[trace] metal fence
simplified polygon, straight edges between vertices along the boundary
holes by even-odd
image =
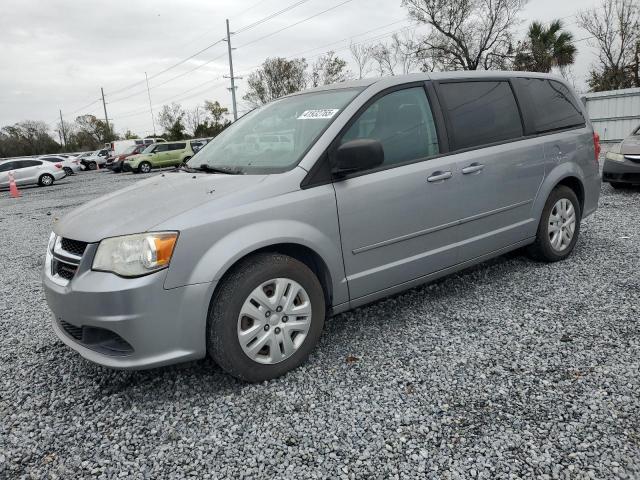
[[[628,136],[640,123],[640,88],[631,88],[612,91],[597,92],[584,94],[582,98],[595,130],[603,143],[618,143]]]

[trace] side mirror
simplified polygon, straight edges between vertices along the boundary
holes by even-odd
[[[335,151],[333,173],[337,176],[341,176],[358,171],[371,169],[381,165],[384,161],[384,150],[382,145],[378,140],[370,139],[356,139],[343,144]]]

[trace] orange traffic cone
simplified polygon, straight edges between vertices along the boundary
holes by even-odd
[[[9,182],[10,196],[13,198],[18,198],[20,197],[20,193],[17,187],[14,176],[13,171],[12,171],[8,174],[9,178]]]

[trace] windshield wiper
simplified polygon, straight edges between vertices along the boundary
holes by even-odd
[[[242,170],[226,167],[212,167],[207,164],[201,164],[198,170],[208,173],[219,173],[233,175],[237,175],[242,174]]]

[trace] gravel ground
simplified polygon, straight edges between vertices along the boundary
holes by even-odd
[[[0,191],[0,268],[6,279],[0,286],[0,478],[299,478],[640,478],[640,340],[638,291],[640,287],[640,190],[616,191],[604,184],[599,211],[586,221],[574,255],[566,262],[551,265],[535,263],[516,253],[330,320],[318,348],[305,366],[273,382],[248,386],[225,375],[209,360],[142,372],[112,371],[89,363],[55,339],[39,278],[49,231],[54,220],[81,203],[142,177],[91,171],[63,181],[49,188],[23,189],[23,197],[15,201]]]

